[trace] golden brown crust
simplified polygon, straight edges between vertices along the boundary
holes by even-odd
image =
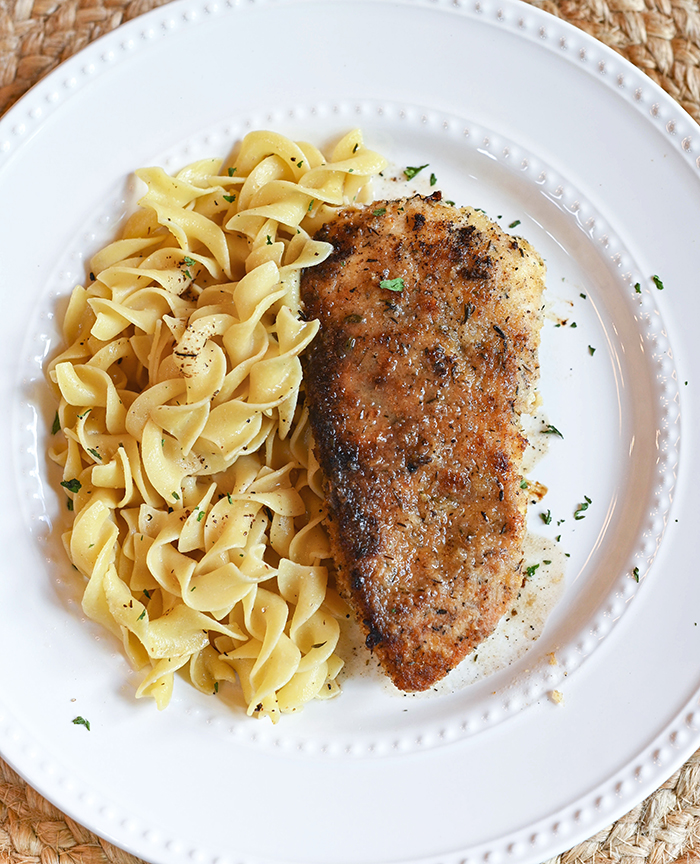
[[[307,317],[321,319],[321,328],[305,359],[306,390],[318,458],[325,478],[331,540],[340,589],[364,625],[367,642],[396,686],[404,690],[424,690],[443,677],[493,630],[521,584],[522,543],[525,531],[525,494],[521,488],[521,461],[525,444],[517,416],[528,407],[536,380],[544,264],[524,240],[506,235],[480,212],[441,205],[438,197],[416,197],[344,211],[316,236],[334,245],[331,257],[302,275],[302,297]]]

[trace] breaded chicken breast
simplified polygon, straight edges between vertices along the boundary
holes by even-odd
[[[304,360],[305,385],[317,455],[324,477],[331,540],[339,588],[364,626],[367,644],[399,690],[422,691],[441,679],[493,631],[523,582],[522,548],[526,527],[526,501],[521,464],[526,444],[518,418],[535,403],[545,266],[526,240],[510,236],[479,211],[443,205],[438,195],[380,202],[343,211],[315,237],[333,244],[334,252],[321,264],[303,272],[302,300],[307,318],[320,318],[321,327]]]

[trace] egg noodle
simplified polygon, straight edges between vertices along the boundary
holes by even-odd
[[[130,662],[145,673],[135,695],[153,697],[160,709],[170,701],[175,671],[181,668],[200,691],[214,694],[224,682],[239,682],[248,713],[276,719],[313,699],[335,696],[342,660],[337,656],[339,599],[328,587],[329,544],[323,527],[324,503],[303,396],[301,354],[316,334],[319,322],[304,320],[299,301],[300,270],[323,261],[332,248],[310,238],[342,206],[369,197],[368,181],[387,165],[383,157],[365,147],[357,129],[337,142],[328,161],[315,146],[266,131],[250,132],[230,159],[195,161],[172,177],[157,167],[135,172],[147,189],[119,237],[91,258],[89,284],[74,288],[63,321],[64,350],[48,366],[48,378],[59,400],[51,457],[60,467],[74,522],[62,538],[70,560],[86,580],[82,609],[121,640]]]

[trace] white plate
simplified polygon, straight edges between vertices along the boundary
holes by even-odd
[[[700,507],[693,480],[700,474],[695,425],[700,343],[694,331],[700,310],[700,129],[652,82],[611,51],[568,25],[515,0],[381,2],[290,0],[222,3],[180,0],[134,21],[85,49],[41,82],[0,123],[0,206],[5,306],[1,328],[3,485],[6,496],[0,527],[4,560],[0,585],[0,752],[32,785],[74,818],[109,840],[152,862],[352,864],[499,860],[533,864],[572,846],[619,817],[662,783],[700,745],[700,583],[694,575]],[[418,698],[396,696],[372,675],[348,674],[342,696],[271,725],[245,718],[226,698],[205,698],[180,681],[167,712],[133,698],[136,682],[115,642],[81,617],[79,588],[55,538],[61,517],[45,456],[52,409],[42,382],[42,365],[56,344],[56,315],[62,299],[84,275],[84,260],[115,231],[135,196],[130,171],[148,163],[172,169],[202,155],[223,155],[248,128],[269,127],[322,145],[356,125],[398,166],[429,163],[448,199],[476,205],[532,240],[547,259],[552,315],[544,328],[542,389],[549,421],[562,431],[534,473],[551,491],[531,512],[532,525],[568,552],[565,591],[540,640],[507,668],[466,688]],[[591,503],[581,520],[572,516],[587,495]],[[428,188],[427,170],[413,182],[420,192]],[[91,730],[71,722],[78,715],[90,720]]]

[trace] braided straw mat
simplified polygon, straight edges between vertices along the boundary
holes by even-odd
[[[577,26],[625,56],[667,91],[696,121],[700,122],[700,0],[532,0],[533,4]],[[0,0],[0,116],[44,75],[99,36],[170,0]],[[668,782],[619,821],[555,859],[550,864],[700,864],[700,749]],[[0,864],[138,864],[138,859],[97,837],[52,806],[0,759]]]

